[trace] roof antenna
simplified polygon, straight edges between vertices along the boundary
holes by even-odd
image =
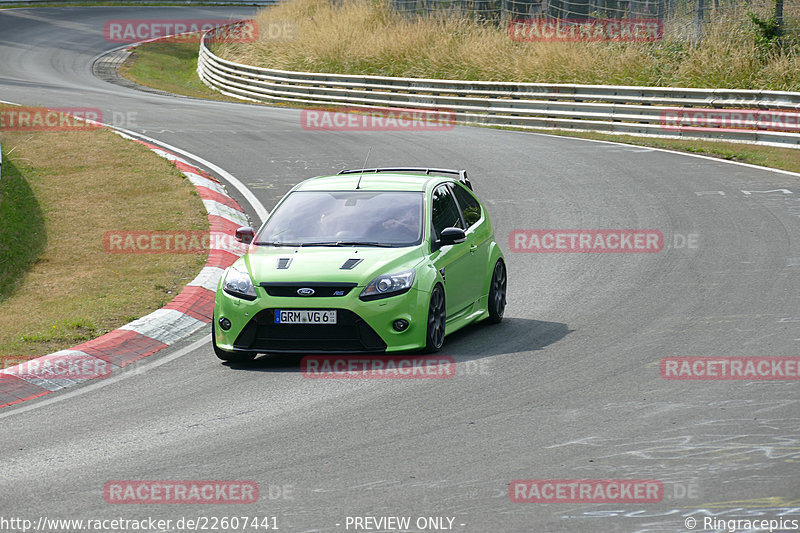
[[[356,188],[358,190],[360,187],[360,183],[363,176],[363,172],[366,167],[367,161],[371,152],[372,147],[370,146],[366,157],[360,173]]]

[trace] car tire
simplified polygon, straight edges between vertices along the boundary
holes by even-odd
[[[441,284],[436,284],[431,293],[427,323],[427,328],[425,353],[433,353],[439,351],[444,343],[446,324],[446,316],[445,295]]]
[[[256,357],[256,353],[236,353],[223,350],[217,347],[215,331],[216,320],[215,317],[212,321],[212,345],[215,355],[221,360],[233,363],[245,363],[251,361]]]
[[[496,324],[502,321],[504,312],[506,305],[507,281],[507,273],[505,265],[502,260],[498,260],[495,265],[491,279],[488,300],[488,317],[486,321],[492,324]]]

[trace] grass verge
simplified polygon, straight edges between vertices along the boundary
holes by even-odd
[[[209,88],[200,80],[196,73],[198,56],[199,38],[191,40],[187,37],[179,42],[153,42],[136,47],[131,55],[120,68],[120,73],[125,77],[136,83],[160,90],[188,96],[228,101],[237,101]]]
[[[24,175],[14,164],[14,160],[9,158],[3,162],[0,184],[0,302],[8,299],[14,292],[25,273],[35,262],[43,251],[47,241],[44,216],[42,209],[34,193]]]
[[[204,265],[207,255],[108,254],[102,240],[106,232],[120,230],[208,230],[208,223],[203,205],[190,182],[181,175],[174,166],[145,148],[100,128],[84,131],[44,132],[2,132],[3,159],[0,198],[0,263],[3,272],[0,293],[0,356],[40,356],[94,338],[167,304]]]
[[[669,22],[665,25],[665,39],[653,42],[521,42],[510,39],[507,23],[491,23],[444,12],[426,16],[411,17],[393,11],[390,2],[379,0],[290,0],[260,11],[255,18],[259,30],[256,42],[228,42],[215,44],[212,49],[222,58],[246,64],[277,69],[444,79],[683,87],[710,87],[748,89],[800,90],[800,37],[795,33],[786,35],[781,44],[765,42],[748,16],[748,10],[774,7],[774,0],[751,0],[747,3],[723,2],[727,7],[724,12],[710,14],[703,39],[698,41],[678,31],[687,24],[691,27],[692,19]],[[786,2],[784,11],[787,28],[800,26],[800,2]]]

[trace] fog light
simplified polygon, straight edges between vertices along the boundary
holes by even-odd
[[[400,332],[404,331],[408,328],[409,324],[408,320],[402,319],[398,319],[393,322],[393,327],[396,331]]]
[[[221,328],[222,329],[226,331],[230,329],[231,327],[231,321],[228,319],[223,317],[219,319],[219,324]]]

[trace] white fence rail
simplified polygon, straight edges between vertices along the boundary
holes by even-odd
[[[441,80],[282,71],[240,64],[220,58],[209,50],[208,45],[214,31],[205,35],[200,45],[197,72],[202,81],[210,87],[230,96],[264,102],[287,102],[310,106],[335,106],[364,109],[389,107],[452,112],[456,123],[536,129],[555,129],[652,136],[714,139],[800,148],[800,93],[775,91],[675,88]],[[702,121],[703,127],[681,125],[674,117],[687,113],[695,119],[709,116],[703,109],[713,109],[726,117]]]

